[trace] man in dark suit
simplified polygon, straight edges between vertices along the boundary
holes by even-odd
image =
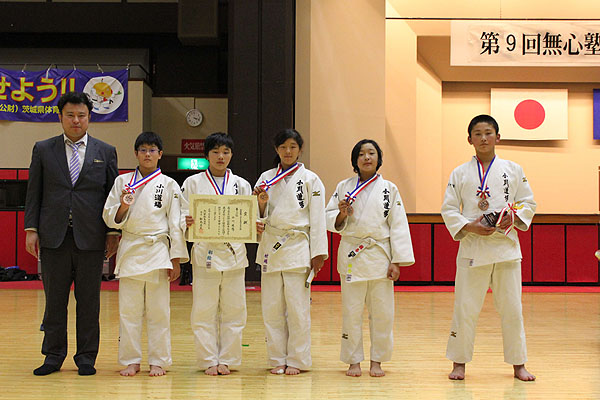
[[[96,371],[94,367],[99,345],[99,317],[101,276],[104,256],[110,257],[117,251],[118,233],[108,231],[102,219],[103,206],[118,173],[116,148],[88,135],[87,130],[92,108],[92,103],[86,93],[70,92],[61,97],[58,104],[60,120],[64,134],[36,143],[33,149],[28,184],[25,215],[26,247],[28,252],[41,259],[42,277],[46,299],[42,352],[46,357],[43,365],[33,371],[35,375],[46,375],[59,370],[67,354],[67,309],[71,285],[73,281],[76,301],[77,350],[74,359],[80,375],[93,375]]]

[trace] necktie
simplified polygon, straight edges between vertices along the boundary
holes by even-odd
[[[69,162],[69,170],[72,183],[74,185],[78,178],[81,169],[78,150],[79,146],[83,144],[83,142],[78,142],[76,143],[69,143],[69,146],[73,149],[72,155]]]

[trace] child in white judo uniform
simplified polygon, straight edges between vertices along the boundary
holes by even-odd
[[[194,335],[198,366],[203,369],[207,375],[227,375],[231,373],[229,366],[240,366],[242,358],[242,331],[246,323],[245,269],[248,265],[245,245],[241,243],[219,243],[197,242],[193,245],[191,257],[193,268],[193,301],[191,317],[191,324]],[[233,142],[232,138],[224,133],[217,132],[210,135],[205,139],[205,150],[209,163],[209,169],[186,179],[182,187],[182,229],[186,229],[194,223],[193,217],[189,215],[189,196],[193,194],[214,195],[252,195],[252,188],[246,180],[234,174],[227,168],[232,158]],[[257,227],[260,233],[261,222]]]
[[[180,262],[188,261],[188,254],[180,223],[180,200],[181,194],[179,185],[172,179],[162,174],[157,162],[162,156],[162,140],[155,132],[142,132],[135,141],[134,149],[139,165],[135,171],[117,177],[104,207],[103,218],[107,226],[123,231],[117,254],[115,273],[119,278],[119,306],[120,320],[119,363],[128,366],[119,373],[124,376],[132,376],[139,372],[142,356],[141,341],[143,319],[146,315],[150,376],[164,375],[171,364],[170,311],[170,283],[180,275]]]
[[[310,289],[306,283],[311,269],[316,276],[328,255],[328,243],[325,224],[325,197],[324,187],[318,176],[298,162],[304,140],[294,129],[287,129],[278,133],[274,139],[277,167],[264,172],[259,178],[254,190],[258,197],[260,216],[265,219],[265,229],[257,251],[256,262],[261,265],[261,298],[263,319],[265,324],[267,351],[273,374],[295,375],[311,367]]]
[[[340,360],[350,365],[347,371],[347,376],[362,376],[360,362],[364,360],[362,334],[363,311],[366,304],[369,313],[371,345],[370,354],[370,375],[376,377],[385,375],[380,363],[391,360],[393,344],[394,298],[393,282],[399,278],[400,267],[414,264],[414,257],[408,222],[402,200],[396,185],[384,179],[377,172],[382,164],[382,151],[374,140],[363,139],[354,146],[351,155],[351,163],[357,175],[339,182],[326,208],[327,229],[342,235],[338,251],[338,271],[341,277],[343,318],[341,350]]]
[[[476,323],[488,289],[492,288],[495,306],[501,317],[504,352],[504,361],[513,365],[515,378],[530,382],[536,378],[527,371],[524,364],[527,359],[521,300],[521,251],[516,229],[527,230],[535,213],[536,206],[531,189],[521,167],[512,161],[499,159],[495,153],[495,146],[500,140],[498,123],[490,115],[480,115],[472,119],[468,127],[468,142],[474,147],[476,154],[470,161],[458,167],[452,172],[446,190],[441,212],[447,228],[452,237],[460,242],[455,283],[455,298],[452,325],[447,347],[446,357],[453,361],[453,369],[448,378],[459,381],[465,377],[465,363],[472,361]]]

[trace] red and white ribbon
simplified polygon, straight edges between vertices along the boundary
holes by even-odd
[[[347,202],[351,205],[356,199],[356,198],[360,192],[373,182],[380,176],[379,174],[375,174],[375,175],[361,184],[360,181],[360,176],[358,177],[357,182],[355,189],[351,192],[347,192],[345,196]]]
[[[217,195],[223,195],[230,176],[230,171],[231,170],[227,169],[223,180],[222,186],[220,189],[217,183],[209,169],[206,169],[206,175]]]
[[[258,185],[266,191],[267,191],[276,184],[286,177],[291,175],[299,168],[301,164],[296,162],[296,163],[284,171],[282,171],[281,163],[279,165],[275,177],[270,180],[265,180]]]
[[[137,181],[137,177],[139,170],[137,167],[135,171],[132,175],[131,179],[129,183],[125,185],[125,190],[130,193],[134,194],[136,190],[140,187],[154,179],[161,174],[161,170],[162,169],[158,168],[153,172],[145,177],[143,177]],[[141,171],[140,174],[141,177]]]
[[[505,229],[504,234],[507,235],[513,229],[514,225],[515,217],[517,209],[516,208],[514,204],[515,203],[509,203],[508,205],[503,208],[500,212],[500,215],[498,220],[495,226],[499,226],[501,222],[504,218],[510,218],[511,224]]]

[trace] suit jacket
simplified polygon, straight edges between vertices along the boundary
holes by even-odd
[[[82,250],[104,250],[107,228],[102,218],[103,206],[118,173],[116,148],[89,135],[84,160],[78,180],[72,185],[68,167],[63,134],[36,143],[33,149],[28,182],[25,211],[25,229],[37,228],[41,247],[56,248],[63,242],[68,226],[70,209],[72,213],[73,234],[77,247]]]

